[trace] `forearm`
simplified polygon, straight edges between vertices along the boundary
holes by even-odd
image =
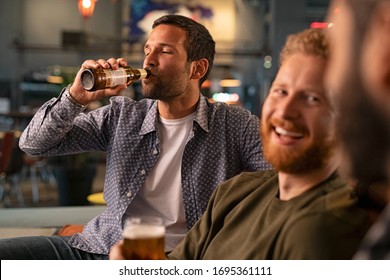
[[[111,58],[107,60],[99,59],[98,61],[90,60],[84,61],[72,84],[62,91],[60,95],[57,99],[53,99],[44,104],[33,118],[28,126],[24,131],[20,139],[19,145],[22,150],[29,154],[46,156],[63,154],[83,151],[102,150],[106,144],[99,131],[92,115],[89,119],[84,114],[80,114],[90,102],[99,100],[105,97],[116,96],[122,90],[126,88],[126,85],[120,85],[113,88],[109,88],[92,92],[86,91],[81,84],[81,74],[84,69],[89,68],[94,68],[117,69],[128,64],[124,58],[115,59]],[[85,136],[88,136],[88,141],[85,141]]]

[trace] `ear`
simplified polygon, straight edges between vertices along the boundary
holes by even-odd
[[[207,59],[204,58],[193,62],[193,71],[191,77],[191,79],[196,79],[198,80],[202,78],[206,73],[208,69],[209,64]]]

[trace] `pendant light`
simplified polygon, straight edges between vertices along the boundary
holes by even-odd
[[[86,19],[90,18],[93,14],[95,6],[97,0],[78,0],[78,8],[81,15],[82,15],[84,19]]]

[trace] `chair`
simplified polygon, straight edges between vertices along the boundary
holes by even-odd
[[[1,133],[0,136],[1,140],[0,145],[1,145],[0,154],[0,174],[3,174],[6,170],[9,164],[10,159],[12,154],[13,144],[14,146],[15,137],[14,133],[11,131],[6,131]]]
[[[32,199],[34,204],[39,204],[39,194],[38,175],[42,182],[46,185],[55,186],[56,184],[53,172],[52,171],[49,166],[47,158],[43,157],[32,157],[26,154],[24,154],[23,161],[24,165],[22,171],[22,178],[25,179],[29,174],[30,178],[32,191]]]
[[[23,165],[23,152],[19,148],[17,144],[18,137],[17,136],[17,132],[13,131],[4,131],[0,133],[0,201],[3,201],[5,205],[10,205],[9,196],[11,194],[15,194],[18,200],[20,206],[25,206],[24,199],[22,192],[20,188],[20,173],[22,169]]]

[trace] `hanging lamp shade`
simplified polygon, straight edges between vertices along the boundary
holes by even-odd
[[[86,19],[90,18],[93,14],[95,6],[97,0],[78,0],[78,8],[81,15],[82,15],[84,19]]]

